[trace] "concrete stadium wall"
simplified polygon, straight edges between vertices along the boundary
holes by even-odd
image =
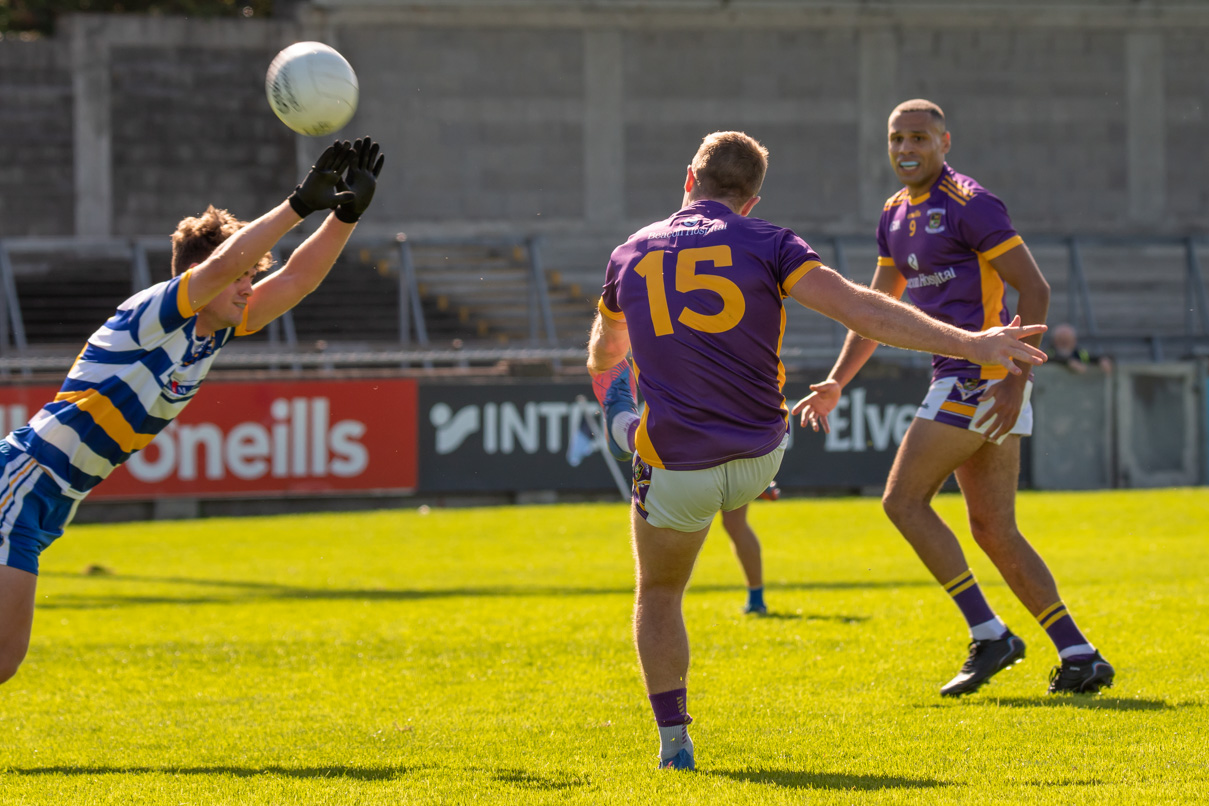
[[[1209,4],[1164,0],[1148,2],[830,2],[662,0],[604,2],[454,0],[444,3],[319,0],[297,4],[294,19],[208,21],[132,16],[70,15],[53,40],[31,43],[0,41],[0,89],[12,159],[0,174],[0,234],[157,235],[211,201],[250,218],[280,199],[325,143],[292,135],[270,114],[263,95],[263,71],[275,50],[296,39],[322,39],[339,47],[358,68],[362,105],[343,137],[372,132],[389,155],[380,194],[361,229],[387,235],[403,228],[418,235],[543,231],[554,266],[595,283],[610,244],[678,205],[684,167],[704,132],[722,128],[747,129],[771,147],[772,167],[757,214],[798,228],[806,237],[870,232],[884,198],[897,188],[884,153],[885,118],[894,102],[927,95],[947,108],[954,140],[951,162],[1003,196],[1022,232],[1206,232],[1209,215],[1206,85],[1209,68]]]
[[[4,156],[0,166],[0,237],[68,234],[74,231],[74,199],[72,112],[72,72],[69,50],[59,41],[6,41],[0,42],[0,113],[4,116],[0,130],[0,151]]]

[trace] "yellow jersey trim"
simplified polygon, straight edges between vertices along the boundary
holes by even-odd
[[[782,286],[783,290],[783,295],[788,296],[794,286],[807,274],[811,271],[823,265],[820,261],[807,261],[797,268],[787,277]]]
[[[599,312],[603,315],[614,321],[624,323],[626,320],[624,314],[620,312],[615,312],[607,308],[603,301],[603,297],[599,300],[597,308]]]
[[[992,260],[998,257],[1016,247],[1023,244],[1023,239],[1021,235],[1017,235],[986,251],[979,254],[982,259],[988,261]]]
[[[241,321],[237,326],[234,335],[237,337],[249,335],[258,332],[258,330],[252,330],[248,328],[248,321],[249,315],[252,305],[250,300],[244,309]]]
[[[188,269],[182,276],[178,288],[176,302],[178,307],[178,311],[183,318],[188,318],[193,316],[198,312],[192,308],[188,290],[189,283],[192,273],[192,269]]]
[[[897,192],[886,201],[884,205],[884,210],[887,211],[899,205],[907,200],[907,191],[905,187]]]

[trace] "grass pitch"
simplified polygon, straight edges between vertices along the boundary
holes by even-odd
[[[655,772],[657,739],[630,640],[632,574],[625,507],[621,504],[353,514],[74,527],[43,556],[34,641],[19,676],[0,688],[0,804],[277,804],[512,803],[603,804],[676,803],[1182,803],[1205,798],[1209,787],[1209,642],[1203,616],[1209,609],[1209,489],[1020,495],[1018,519],[1053,570],[1070,611],[1117,669],[1117,687],[1099,697],[1053,698],[1043,692],[1057,656],[1045,635],[966,536],[967,554],[994,607],[1028,644],[1028,658],[970,698],[951,703],[936,694],[964,660],[967,639],[959,613],[890,526],[875,499],[756,501],[750,517],[764,544],[769,618],[743,616],[743,578],[719,523],[707,542],[685,605],[694,654],[689,686],[698,773]],[[937,505],[960,534],[967,534],[960,498],[945,494]]]

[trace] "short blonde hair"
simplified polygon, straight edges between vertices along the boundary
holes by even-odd
[[[180,276],[192,266],[207,260],[219,245],[249,223],[238,219],[225,209],[220,209],[210,205],[200,216],[182,218],[171,238],[172,246],[172,277]],[[253,273],[264,271],[273,266],[272,254],[266,254],[257,264]]]
[[[762,185],[768,167],[768,149],[744,132],[728,131],[712,132],[704,138],[690,165],[698,185],[696,196],[744,202],[757,195]]]

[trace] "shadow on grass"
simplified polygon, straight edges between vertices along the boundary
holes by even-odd
[[[752,616],[752,620],[780,620],[789,621],[794,620],[817,621],[827,621],[841,623],[857,623],[870,620],[868,616],[837,615],[810,613],[769,611],[769,612]]]
[[[244,778],[263,776],[275,776],[304,779],[327,778],[337,779],[343,778],[370,781],[395,779],[422,770],[423,766],[349,767],[334,766],[314,767],[287,767],[272,765],[261,767],[238,767],[221,765],[188,767],[110,766],[81,766],[63,765],[57,766],[26,768],[6,768],[3,774],[8,776],[141,775],[177,775],[218,776],[227,775]]]
[[[114,766],[79,766],[64,765],[32,768],[0,768],[4,775],[33,777],[46,776],[142,775],[191,776],[233,776],[241,778],[268,776],[302,779],[350,779],[366,781],[376,781],[397,779],[431,767],[423,766],[347,767],[336,766],[310,767],[288,767],[273,765],[262,767],[238,767],[222,765],[186,767]],[[489,772],[499,782],[527,789],[557,791],[586,786],[590,783],[587,779],[570,774],[555,777],[539,775],[527,770],[506,768]]]
[[[555,777],[539,775],[527,770],[519,769],[499,769],[489,773],[499,782],[527,789],[542,790],[566,790],[589,785],[589,780],[570,774]]]
[[[299,600],[345,600],[398,601],[490,597],[544,597],[614,595],[633,596],[633,588],[592,588],[586,587],[490,585],[475,587],[424,589],[352,589],[292,586],[269,582],[196,578],[181,576],[150,576],[109,573],[93,575],[43,571],[42,578],[68,579],[86,584],[90,582],[169,585],[226,590],[230,594],[212,596],[184,593],[180,595],[150,595],[107,593],[93,595],[68,593],[57,593],[50,600],[38,602],[39,609],[83,609],[170,604],[192,605],[245,603],[250,601]],[[922,580],[866,582],[836,580],[766,586],[769,591],[820,590],[869,590],[932,586],[934,582]],[[693,585],[690,590],[700,593],[734,592],[743,588],[732,585]],[[866,618],[850,616],[807,616],[805,618],[855,622]],[[776,618],[803,618],[800,614],[772,615]]]
[[[1171,710],[1187,707],[1200,707],[1200,703],[1170,703],[1164,700],[1117,697],[1107,697],[1100,695],[1046,695],[1035,697],[1007,697],[981,700],[970,704],[981,706],[995,705],[1012,708],[1078,708],[1090,710],[1129,711],[1156,711]]]
[[[951,786],[951,782],[927,778],[911,778],[899,776],[868,775],[771,769],[767,770],[710,770],[703,773],[751,783],[768,784],[788,788],[807,789],[865,790],[870,791],[889,789],[924,789]]]

